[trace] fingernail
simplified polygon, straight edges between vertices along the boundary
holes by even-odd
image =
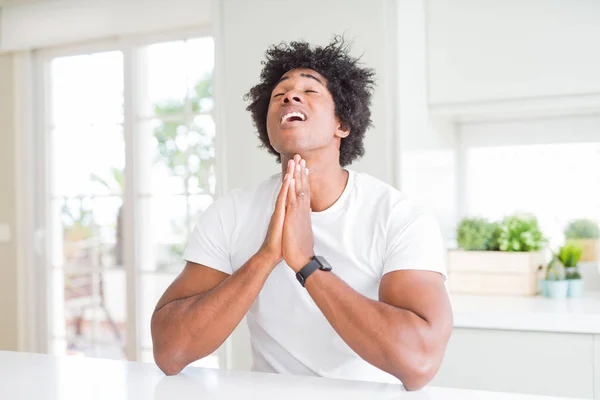
[[[294,177],[293,179],[292,177],[290,183],[293,185],[295,181]]]
[[[299,166],[298,164],[296,167],[297,172],[300,172],[301,168],[300,164]]]
[[[307,168],[304,170],[306,171],[306,175],[310,174],[309,173],[309,169]]]

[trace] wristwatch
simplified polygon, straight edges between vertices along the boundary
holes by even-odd
[[[315,271],[319,269],[323,271],[331,271],[332,269],[331,265],[326,261],[324,257],[320,256],[313,256],[310,262],[305,265],[301,270],[296,273],[296,278],[304,288],[305,284],[307,278]]]

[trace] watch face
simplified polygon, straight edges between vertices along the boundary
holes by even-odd
[[[320,269],[324,271],[331,271],[332,269],[331,265],[330,265],[324,257],[320,256],[316,256],[315,258],[316,260],[320,265]]]

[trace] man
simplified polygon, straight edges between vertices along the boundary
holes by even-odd
[[[386,382],[402,382],[407,390],[420,389],[434,377],[440,365],[452,328],[452,314],[444,283],[443,244],[437,222],[397,190],[368,175],[344,168],[364,153],[363,138],[371,122],[369,109],[374,71],[359,66],[358,60],[351,57],[342,39],[337,38],[329,46],[312,48],[302,41],[270,47],[259,84],[249,90],[250,110],[263,145],[282,163],[282,171],[259,184],[234,191],[215,202],[200,216],[183,258],[188,262],[158,303],[151,322],[156,363],[167,375],[178,374],[185,366],[216,351],[246,314],[251,337],[254,370]]]

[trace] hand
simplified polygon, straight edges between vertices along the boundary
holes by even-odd
[[[293,170],[288,169],[288,171],[284,177],[281,188],[276,201],[275,208],[270,221],[266,237],[258,253],[264,256],[273,267],[277,265],[283,258],[282,247],[282,237],[285,215],[286,202],[289,189],[289,186],[293,176]]]
[[[305,160],[302,160],[298,154],[293,159],[288,162],[288,171],[293,170],[293,178],[290,182],[288,190],[285,215],[285,220],[283,228],[283,236],[282,246],[283,258],[287,263],[296,273],[314,257],[314,241],[311,222],[310,193],[308,171]]]

